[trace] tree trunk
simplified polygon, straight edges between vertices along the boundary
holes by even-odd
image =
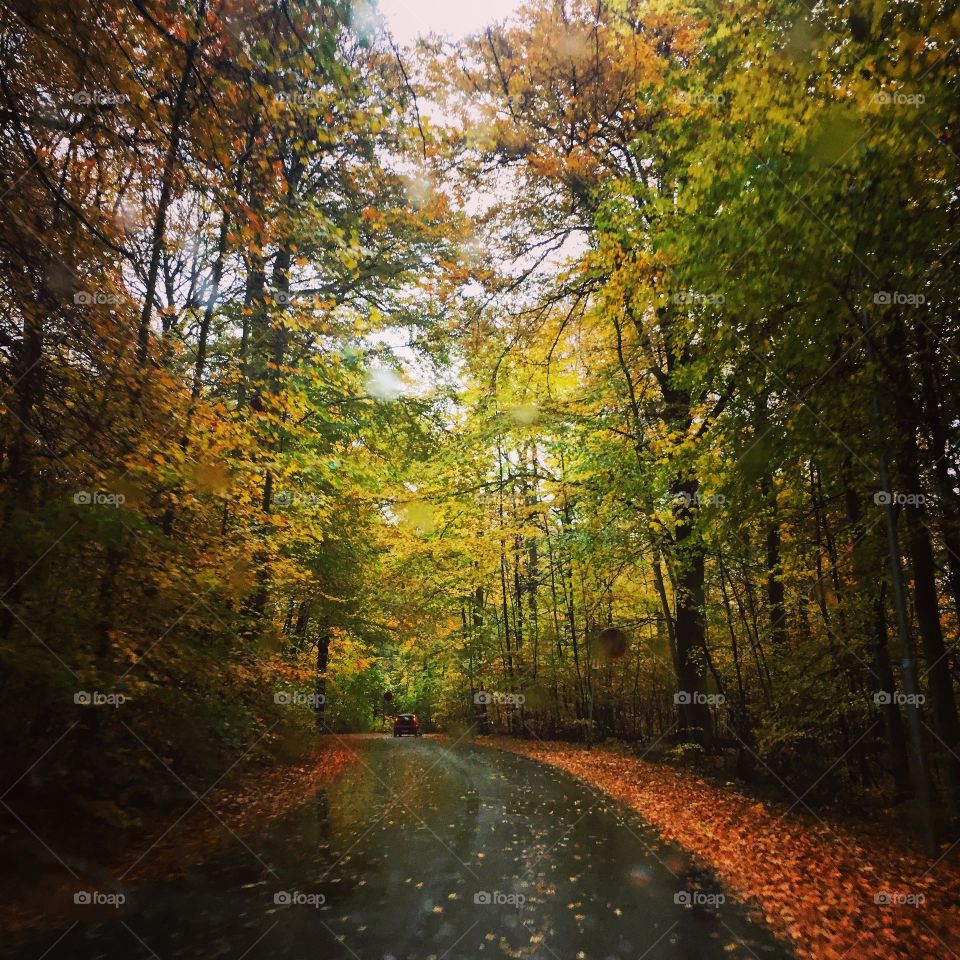
[[[199,40],[195,38],[188,43],[183,69],[177,89],[171,123],[170,139],[162,173],[160,194],[151,242],[151,253],[137,339],[137,362],[142,366],[148,360],[150,343],[150,326],[166,229],[167,212],[172,199],[173,181],[185,119],[188,90]],[[200,0],[197,13],[195,28],[199,34],[199,25],[205,21],[206,0]]]
[[[329,648],[331,636],[329,630],[324,627],[317,639],[317,650],[315,688],[315,723],[317,731],[321,733],[329,732],[325,719],[325,713]]]

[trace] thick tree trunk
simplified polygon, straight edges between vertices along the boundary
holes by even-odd
[[[960,623],[960,508],[955,491],[956,477],[956,464],[950,454],[956,450],[956,437],[950,438],[946,424],[950,416],[944,413],[943,391],[938,381],[939,362],[925,325],[921,323],[915,326],[914,334],[918,343],[919,357],[918,367],[921,378],[924,420],[929,433],[933,462],[931,472],[939,501],[940,525],[939,532],[945,548],[949,585],[957,618]]]
[[[893,361],[890,368],[895,397],[899,446],[896,469],[901,489],[897,493],[907,494],[907,504],[904,511],[907,531],[907,543],[913,577],[916,614],[926,666],[927,687],[931,698],[937,746],[953,806],[960,809],[960,727],[950,671],[950,663],[941,625],[936,566],[927,520],[926,497],[919,466],[923,461],[917,437],[920,426],[917,422],[913,382],[905,359],[906,341],[899,321],[889,348]]]
[[[677,484],[674,490],[676,529],[674,540],[674,551],[676,566],[675,628],[680,692],[680,716],[687,735],[706,748],[712,747],[713,739],[713,722],[706,700],[706,650],[704,608],[705,555],[703,546],[693,531],[692,507],[698,488],[695,482]]]

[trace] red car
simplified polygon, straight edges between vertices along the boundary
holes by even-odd
[[[399,737],[405,735],[409,735],[418,737],[422,735],[419,723],[415,714],[401,714],[394,717],[393,737]]]

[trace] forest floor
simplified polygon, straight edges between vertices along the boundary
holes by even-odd
[[[48,840],[19,851],[8,850],[5,856],[17,857],[20,879],[15,890],[3,890],[0,899],[0,926],[10,934],[19,934],[48,925],[59,916],[68,913],[76,891],[91,887],[120,892],[127,885],[179,875],[239,841],[248,832],[302,804],[343,771],[358,755],[340,737],[322,737],[295,761],[267,768],[259,765],[207,793],[194,794],[183,813],[161,816],[157,810],[138,829],[120,831],[106,824],[85,824],[81,831],[84,850],[125,851],[123,855],[113,852],[104,856],[68,854],[58,839],[56,851]],[[45,849],[50,856],[41,860],[32,855]],[[22,832],[15,836],[29,844],[33,842]]]
[[[903,838],[869,828],[829,822],[811,813],[780,805],[762,803],[731,788],[712,784],[692,773],[637,758],[620,745],[597,747],[499,737],[478,737],[474,742],[525,756],[563,770],[632,808],[657,828],[663,837],[679,844],[720,879],[732,896],[746,903],[797,956],[814,960],[891,960],[895,958],[940,959],[960,956],[960,846],[947,846],[933,862]]]

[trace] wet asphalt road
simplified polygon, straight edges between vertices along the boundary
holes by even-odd
[[[665,844],[640,819],[564,774],[523,758],[482,747],[423,739],[351,739],[362,758],[305,805],[244,838],[224,854],[172,883],[128,889],[123,907],[92,907],[90,918],[31,939],[8,955],[20,960],[122,960],[190,958],[248,960],[470,960],[511,957],[545,960],[642,960],[789,956],[765,930],[750,923],[739,906],[722,900],[722,889],[708,882],[677,849]]]

